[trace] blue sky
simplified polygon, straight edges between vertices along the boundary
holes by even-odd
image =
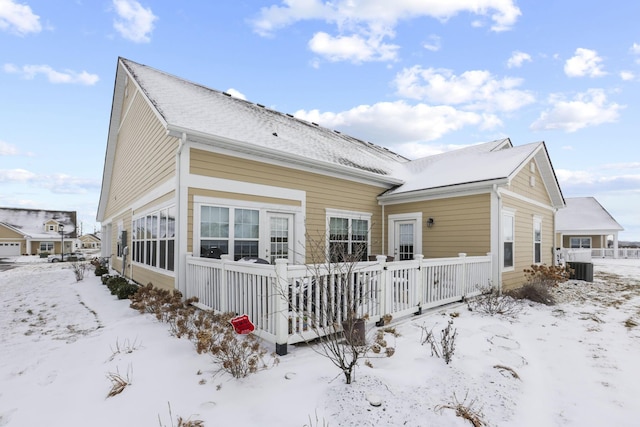
[[[0,0],[0,206],[76,210],[86,232],[93,232],[99,196],[117,58],[121,56],[246,99],[379,144],[413,159],[475,143],[510,137],[515,146],[544,139],[565,197],[595,196],[625,229],[619,239],[640,241],[640,35],[640,1],[622,0],[611,3],[593,0],[393,0],[250,0],[191,1],[113,0]]]

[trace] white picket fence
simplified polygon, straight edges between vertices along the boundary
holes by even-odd
[[[461,300],[465,297],[473,296],[491,285],[491,256],[468,257],[461,254],[454,258],[425,259],[420,255],[409,261],[386,262],[386,256],[379,256],[376,261],[326,265],[289,265],[286,260],[277,260],[275,265],[239,262],[228,259],[212,259],[187,256],[187,285],[185,297],[197,297],[202,308],[248,315],[256,328],[255,333],[265,340],[276,344],[277,352],[286,354],[286,345],[314,338],[331,323],[338,323],[345,319],[351,309],[359,317],[368,317],[369,322],[377,322],[386,314],[397,318],[417,313],[423,310]]]
[[[594,258],[608,258],[631,259],[640,259],[640,249],[634,248],[618,248],[616,253],[616,250],[611,248],[603,249],[591,249],[591,256]]]

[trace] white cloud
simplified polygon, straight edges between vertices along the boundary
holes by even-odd
[[[358,136],[362,139],[385,145],[394,148],[404,144],[432,141],[437,139],[450,132],[458,130],[466,126],[485,126],[490,127],[501,122],[494,115],[484,115],[473,112],[462,111],[450,106],[431,106],[424,104],[410,105],[403,101],[381,102],[371,105],[361,105],[346,111],[338,112],[321,112],[317,110],[306,111],[301,110],[294,113],[295,117],[312,122],[318,123],[325,127],[339,129],[347,133]]]
[[[369,61],[387,61],[396,59],[399,46],[390,44],[382,43],[380,37],[373,37],[365,38],[356,34],[349,36],[342,36],[334,37],[324,32],[317,32],[309,42],[309,48],[315,53],[324,57],[333,62],[342,61],[350,61],[355,63],[359,63]]]
[[[619,111],[625,107],[612,102],[608,102],[606,95],[602,89],[590,89],[586,92],[577,94],[572,100],[568,100],[561,94],[554,94],[550,96],[549,101],[551,105],[551,109],[543,112],[540,116],[530,127],[533,130],[552,130],[556,129],[563,130],[567,132],[574,132],[583,128],[617,121],[619,115]]]
[[[440,37],[435,35],[432,35],[428,37],[428,41],[423,43],[423,47],[427,50],[435,52],[435,51],[439,51],[441,47],[441,41]]]
[[[634,54],[640,55],[640,44],[636,43],[633,43],[632,48],[631,46],[630,51]]]
[[[313,51],[333,61],[345,60],[358,62],[365,61],[396,60],[398,46],[382,42],[386,38],[395,37],[394,29],[399,21],[426,16],[445,21],[458,14],[466,12],[488,17],[493,21],[492,30],[501,31],[509,29],[514,25],[521,13],[512,0],[452,0],[444,1],[400,0],[392,2],[385,0],[339,0],[333,1],[313,0],[283,0],[281,4],[262,8],[258,16],[252,23],[255,32],[263,36],[270,36],[278,30],[304,20],[320,20],[336,26],[337,35],[331,35],[324,31],[316,32],[308,44]],[[439,49],[439,43],[425,43],[425,49]],[[357,48],[364,48],[364,54],[358,55],[353,51]]]
[[[154,28],[154,22],[159,18],[153,14],[151,8],[143,8],[140,3],[134,0],[113,0],[113,4],[119,19],[114,20],[114,28],[120,33],[122,37],[137,43],[145,43],[150,42],[150,34]]]
[[[0,182],[6,182],[4,183],[13,182],[27,182],[37,177],[35,173],[22,169],[12,169],[8,170],[0,170]]]
[[[597,171],[575,171],[571,170],[557,169],[555,172],[563,191],[572,194],[586,194],[593,195],[599,192],[614,192],[637,191],[640,186],[640,174],[608,174]]]
[[[37,33],[41,31],[42,27],[40,23],[40,17],[32,12],[32,11],[29,5],[16,3],[14,0],[0,0],[0,30],[4,30],[21,36],[30,33]]]
[[[531,92],[517,89],[522,83],[522,79],[508,77],[499,79],[486,70],[471,70],[456,76],[451,70],[428,68],[424,69],[418,65],[410,68],[406,68],[397,74],[394,81],[398,94],[406,98],[424,100],[434,103],[443,104],[463,105],[466,109],[496,111],[514,111],[535,101],[535,98]]]
[[[633,72],[625,70],[624,70],[620,72],[620,78],[625,81],[630,81],[634,80],[636,76],[635,75]]]
[[[0,156],[10,156],[17,155],[19,152],[16,146],[13,145],[0,140]]]
[[[529,54],[522,52],[518,51],[514,51],[511,56],[507,62],[507,67],[510,68],[517,68],[521,67],[524,62],[531,62],[532,60],[531,56]]]
[[[71,84],[94,85],[99,81],[99,76],[95,74],[91,74],[85,71],[79,73],[71,70],[57,71],[48,65],[24,65],[21,69],[13,64],[5,64],[3,68],[5,72],[15,74],[21,74],[26,79],[33,79],[36,75],[41,74],[45,75],[50,82],[56,84],[62,83]]]
[[[575,52],[574,56],[565,62],[564,70],[566,75],[570,77],[581,77],[585,76],[592,77],[599,77],[607,74],[602,69],[602,58],[600,58],[595,50],[593,50],[582,48],[578,48]]]
[[[229,88],[226,92],[234,97],[239,99],[246,100],[246,96],[244,94],[233,88]]]

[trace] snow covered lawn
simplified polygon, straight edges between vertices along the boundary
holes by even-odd
[[[32,261],[0,274],[0,426],[178,426],[178,418],[203,421],[205,426],[471,426],[448,407],[460,403],[476,411],[487,426],[638,426],[640,410],[640,260],[595,260],[595,283],[569,282],[557,289],[557,298],[563,302],[551,307],[525,303],[517,317],[491,316],[469,311],[464,304],[393,322],[401,336],[396,339],[394,357],[371,359],[372,367],[361,365],[351,386],[345,385],[341,372],[307,346],[289,346],[289,355],[279,358],[278,365],[238,381],[218,371],[208,355],[198,355],[189,340],[172,337],[166,324],[159,323],[150,315],[141,315],[113,297],[91,270],[77,283],[69,264],[50,264]],[[451,365],[431,355],[430,347],[421,345],[422,326],[432,329],[437,336],[451,318],[457,331],[456,350]],[[121,394],[106,398],[112,385],[107,374],[117,374],[130,381]],[[382,401],[376,408],[367,399]]]

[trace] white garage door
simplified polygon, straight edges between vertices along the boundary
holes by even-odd
[[[20,254],[20,242],[0,242],[0,257],[3,256],[19,256]]]

